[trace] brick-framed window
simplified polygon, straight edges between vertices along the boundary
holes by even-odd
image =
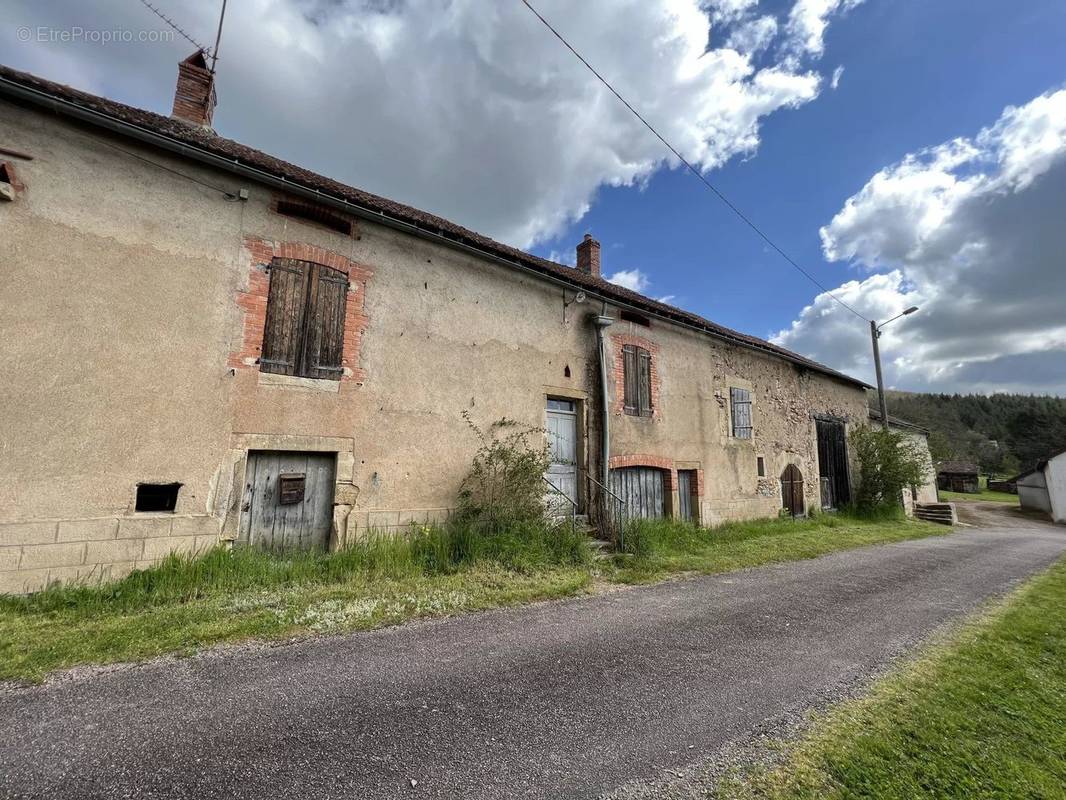
[[[270,279],[260,364],[260,371],[302,377],[339,380],[343,373],[342,358],[348,284],[347,274],[331,267],[309,261],[275,257],[269,267]]]
[[[247,285],[237,294],[237,304],[244,312],[242,333],[238,349],[230,353],[228,364],[233,369],[257,369],[261,371],[362,383],[367,376],[359,364],[360,345],[368,320],[365,311],[365,291],[373,272],[369,267],[324,248],[300,242],[278,242],[247,235],[243,242],[250,259]],[[279,310],[277,314],[269,313],[272,305]]]
[[[637,416],[652,416],[651,375],[651,354],[647,349],[631,344],[623,345],[623,409],[626,414]]]
[[[654,342],[632,334],[613,334],[611,338],[614,358],[614,410],[616,414],[659,419],[661,411],[660,399],[659,347]]]
[[[731,427],[733,437],[740,439],[751,439],[753,434],[752,409],[751,393],[747,389],[731,387],[730,392]]]

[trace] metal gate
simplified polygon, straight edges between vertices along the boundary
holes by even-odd
[[[782,507],[788,511],[793,517],[803,516],[805,510],[802,472],[793,464],[789,464],[781,475]]]
[[[629,518],[660,518],[665,516],[665,484],[663,471],[655,468],[639,466],[613,469],[610,473],[610,489],[624,502]]]
[[[550,458],[550,464],[545,476],[554,489],[549,490],[547,501],[549,509],[554,513],[570,513],[573,503],[579,503],[578,460],[578,432],[576,402],[571,400],[548,398],[547,402],[546,419],[547,435]],[[553,497],[554,490],[564,494],[565,498]]]
[[[848,467],[845,425],[841,421],[826,419],[816,419],[819,472],[822,507],[826,509],[838,508],[850,502],[850,486],[848,478]]]
[[[335,471],[335,454],[279,451],[250,451],[248,455],[239,536],[238,541],[259,548],[276,551],[299,549],[327,549],[332,526]]]

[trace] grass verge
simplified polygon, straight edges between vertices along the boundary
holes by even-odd
[[[917,660],[880,681],[866,697],[843,704],[823,717],[794,749],[783,766],[722,785],[717,796],[747,800],[794,800],[798,798],[944,798],[1061,798],[1066,796],[1066,621],[1066,559],[1024,586],[1005,602]]]
[[[793,520],[788,518],[731,523],[718,527],[709,535],[706,529],[674,520],[649,520],[636,523],[627,534],[626,553],[615,556],[608,578],[616,582],[639,583],[654,581],[670,574],[688,572],[711,574],[767,564],[812,558],[835,551],[875,544],[882,544],[951,533],[951,528],[904,519],[901,515],[861,518],[843,514],[820,514],[808,519]]]
[[[983,489],[977,493],[960,493],[941,490],[939,494],[942,501],[948,502],[963,501],[984,501],[1004,503],[1015,505],[1019,505],[1019,495]]]
[[[592,563],[586,538],[565,528],[515,527],[502,534],[486,535],[460,525],[413,530],[409,536],[371,536],[340,552],[272,555],[247,549],[216,550],[194,559],[173,555],[158,565],[108,585],[56,586],[26,597],[0,597],[0,679],[38,681],[52,671],[76,665],[141,660],[170,653],[187,654],[218,643],[369,629],[422,617],[440,616],[575,595],[589,591],[594,582],[641,583],[684,572],[713,573],[776,562],[810,558],[836,550],[947,533],[947,528],[902,520],[869,520],[823,515],[810,520],[777,520],[731,524],[710,530],[673,522],[645,523],[634,528],[635,552]]]

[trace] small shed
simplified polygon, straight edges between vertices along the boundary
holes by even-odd
[[[1066,523],[1066,450],[1039,463],[1035,468],[1018,476],[1014,480],[1017,486],[1020,504],[1023,509],[1041,511],[1048,514],[1054,522]]]
[[[939,490],[964,493],[979,493],[979,469],[977,465],[972,463],[951,461],[937,463],[937,483]]]

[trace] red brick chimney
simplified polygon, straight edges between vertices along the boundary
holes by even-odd
[[[200,126],[210,127],[217,100],[214,85],[214,76],[208,67],[203,50],[198,50],[183,61],[179,63],[178,76],[173,105],[172,117]]]
[[[600,254],[600,243],[589,234],[585,234],[582,242],[577,245],[576,250],[576,268],[595,277],[600,277],[601,273]]]

